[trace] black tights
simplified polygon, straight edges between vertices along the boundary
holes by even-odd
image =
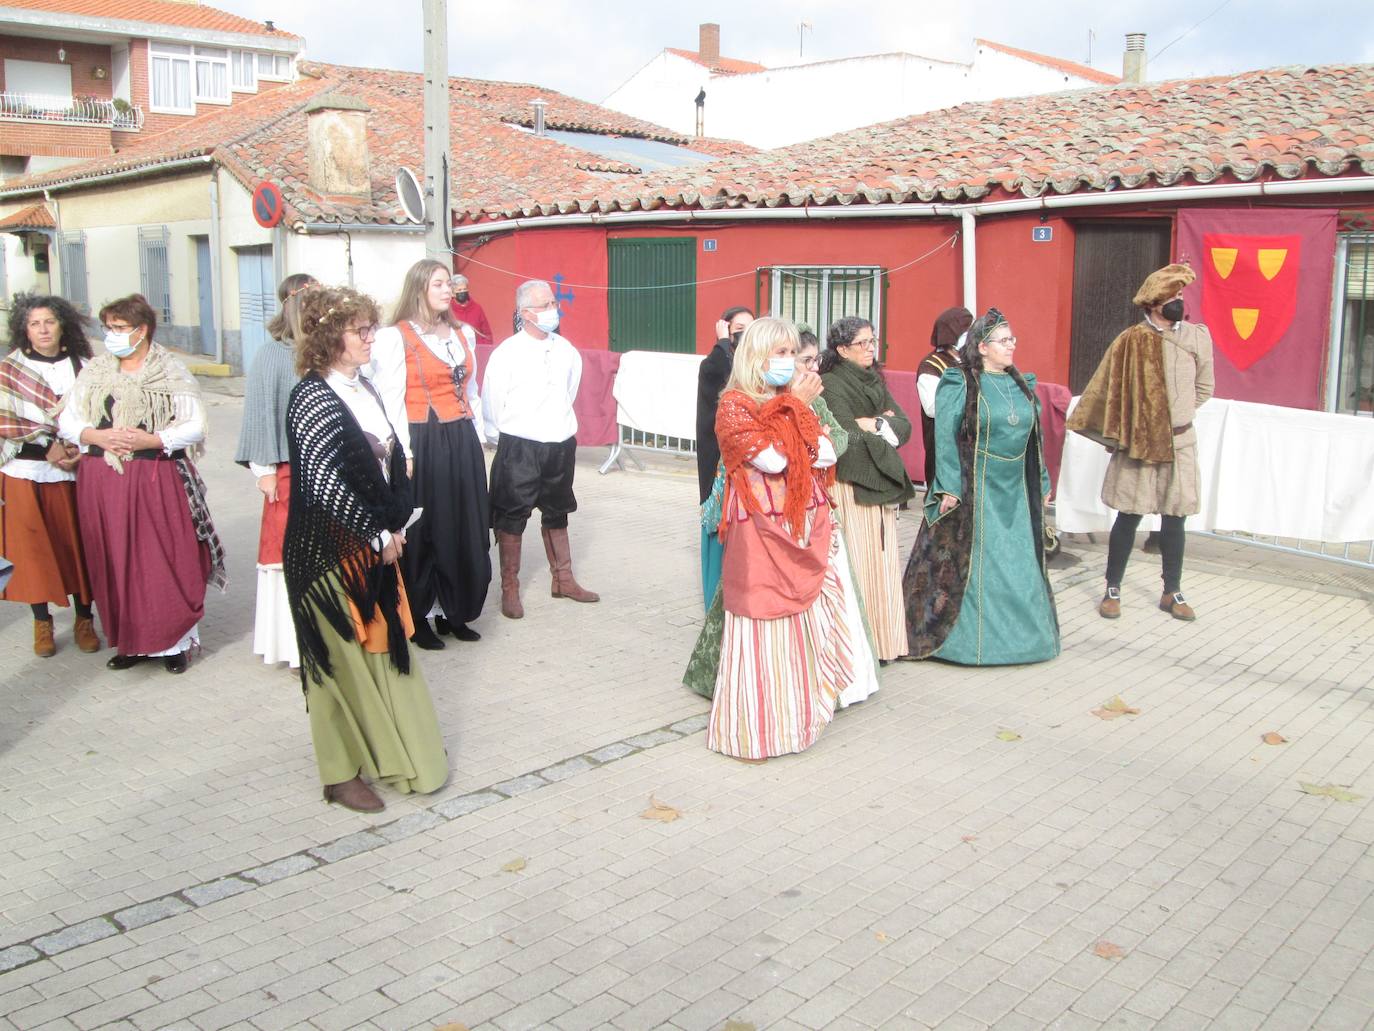
[[[1162,558],[1164,592],[1170,594],[1180,592],[1184,547],[1184,516],[1161,516],[1160,547]],[[1142,515],[1119,512],[1110,532],[1106,577],[1107,587],[1120,587]]]
[[[45,621],[51,619],[48,603],[30,604],[34,620]],[[90,605],[83,604],[73,599],[75,611],[78,618],[92,618],[92,610]]]

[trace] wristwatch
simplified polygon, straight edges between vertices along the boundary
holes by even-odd
[[[875,433],[881,433],[885,425],[885,420],[881,415],[874,418],[875,428]]]

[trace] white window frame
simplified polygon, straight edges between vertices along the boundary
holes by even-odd
[[[258,92],[257,59],[257,52],[248,50],[231,50],[229,59],[230,71],[230,92],[253,93]],[[235,79],[236,70],[235,65],[237,61],[239,68],[246,68],[249,82],[241,83]]]
[[[1360,399],[1356,397],[1354,408],[1342,406],[1341,387],[1346,385],[1342,380],[1345,362],[1345,312],[1348,282],[1347,267],[1350,261],[1350,249],[1353,244],[1367,250],[1366,255],[1374,251],[1374,235],[1365,230],[1338,233],[1333,279],[1333,293],[1324,407],[1329,412],[1351,414],[1368,418],[1374,416],[1374,412],[1360,407]],[[1368,389],[1374,384],[1359,383]]]
[[[228,48],[213,47],[209,48],[149,41],[148,54],[149,108],[151,112],[187,115],[195,115],[196,105],[202,103],[228,107],[232,102],[233,87]],[[156,103],[154,94],[155,84],[154,64],[156,60],[166,60],[175,65],[184,65],[188,77],[191,102],[189,108]],[[222,98],[199,93],[197,72],[199,64],[220,65],[223,69],[227,91]]]
[[[228,48],[194,46],[192,87],[196,103],[204,103],[225,106],[232,104],[233,85]],[[202,95],[198,88],[199,77],[197,73],[201,64],[213,67],[218,66],[223,69],[225,88],[224,97],[216,97],[212,95]]]
[[[256,67],[256,76],[258,80],[286,82],[292,81],[293,63],[290,55],[279,53],[257,52],[257,60],[261,61],[264,57],[270,59],[273,64],[273,70],[271,74],[264,73],[260,67]],[[276,69],[279,62],[285,60],[286,68],[285,73],[278,73]]]
[[[824,349],[827,329],[834,318],[831,313],[831,293],[834,273],[871,277],[871,321],[875,337],[882,341],[883,292],[888,269],[884,266],[874,264],[870,265],[781,265],[770,268],[769,315],[783,317],[783,275],[788,274],[817,287],[816,318],[818,325],[812,327]]]

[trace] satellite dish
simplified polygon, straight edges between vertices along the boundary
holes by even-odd
[[[396,174],[395,182],[398,198],[405,213],[412,222],[419,224],[425,224],[425,208],[422,189],[417,178],[411,170],[401,165]]]

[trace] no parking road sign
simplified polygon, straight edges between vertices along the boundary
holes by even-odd
[[[280,190],[274,183],[265,181],[255,188],[252,197],[252,212],[256,222],[264,228],[273,228],[281,222],[284,212],[284,201]]]

